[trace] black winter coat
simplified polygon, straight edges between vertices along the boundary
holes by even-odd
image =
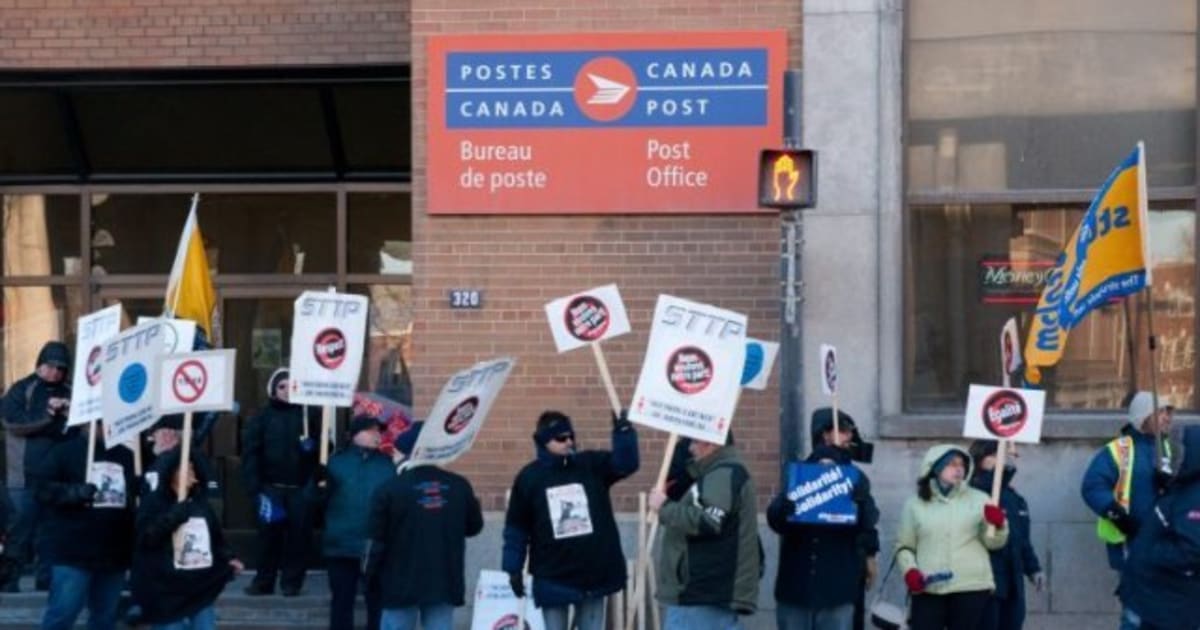
[[[1123,568],[1118,594],[1123,604],[1138,614],[1146,626],[1164,630],[1193,630],[1200,625],[1200,511],[1200,426],[1189,426],[1184,429],[1185,456],[1178,476],[1164,496],[1160,497],[1132,543],[1129,556]]]
[[[43,519],[39,524],[46,537],[46,551],[49,563],[67,565],[90,570],[123,570],[130,566],[132,553],[135,499],[139,485],[134,473],[132,452],[122,444],[107,450],[101,442],[96,445],[94,468],[103,471],[103,478],[95,477],[90,481],[99,488],[91,504],[76,500],[74,488],[89,482],[85,477],[87,431],[72,430],[70,438],[54,445],[37,468],[38,484],[35,496],[43,507]]]
[[[794,503],[787,498],[786,487],[773,500],[767,510],[768,525],[781,536],[779,562],[774,595],[777,601],[794,606],[812,609],[823,609],[854,603],[863,590],[866,559],[879,551],[878,523],[879,512],[872,496],[868,477],[859,469],[861,476],[853,496],[858,509],[857,524],[849,526],[801,524],[787,521],[788,516],[794,512]],[[837,464],[854,467],[847,452],[837,448]],[[815,454],[804,460],[811,464],[819,461]]]
[[[435,604],[463,605],[465,590],[464,568],[466,539],[482,531],[483,519],[480,505],[469,482],[461,476],[434,466],[418,466],[390,479],[377,489],[372,499],[368,526],[369,538],[367,549],[367,580],[379,579],[382,607],[386,609]]]
[[[243,429],[242,442],[242,475],[245,489],[253,497],[274,485],[294,487],[303,487],[311,480],[318,458],[316,437],[321,425],[311,414],[307,421],[309,425],[309,441],[303,441],[304,427],[302,421],[303,407],[272,398],[266,407],[248,421]]]
[[[51,415],[47,409],[50,398],[70,398],[70,391],[66,374],[62,382],[50,383],[42,380],[34,373],[14,383],[5,394],[3,401],[3,420],[8,432],[6,443],[8,486],[35,488],[36,480],[29,477],[35,476],[39,464],[54,445],[66,439],[65,430],[68,413],[66,409]]]
[[[1040,564],[1032,545],[1030,534],[1031,529],[1029,510],[1026,500],[1010,486],[1016,470],[1006,467],[999,504],[1006,514],[1009,530],[1008,542],[1000,549],[989,552],[995,587],[994,596],[1001,599],[1024,600],[1025,590],[1024,578],[1033,576],[1041,571]],[[993,471],[976,471],[971,480],[971,485],[991,496]]]

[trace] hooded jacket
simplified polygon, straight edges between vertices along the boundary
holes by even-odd
[[[756,610],[762,562],[757,530],[757,510],[754,485],[735,447],[726,445],[706,457],[690,462],[687,470],[695,482],[681,499],[667,502],[659,509],[659,520],[664,529],[658,561],[658,600],[667,605],[720,607],[742,614],[751,614]]]
[[[322,536],[322,552],[325,557],[361,558],[367,541],[367,529],[372,497],[376,489],[397,475],[391,459],[376,449],[367,449],[351,444],[334,455],[329,461],[326,488],[316,490],[318,498],[324,505],[324,528]]]
[[[176,491],[170,481],[178,469],[181,457],[179,450],[172,450],[160,457],[153,468],[162,482],[144,496],[136,518],[136,539],[131,584],[134,599],[142,606],[144,622],[154,624],[162,624],[188,617],[213,604],[234,574],[229,562],[234,557],[224,538],[220,523],[206,498],[207,468],[199,457],[191,457],[198,483],[192,487],[185,501],[178,503]],[[175,536],[186,537],[188,533],[198,534],[185,543],[202,559],[198,568],[182,569],[175,567]],[[189,532],[181,529],[186,525],[194,530]],[[207,531],[207,545],[204,540],[203,531]]]
[[[1031,578],[1042,570],[1031,542],[1030,532],[1031,528],[1029,510],[1026,500],[1010,485],[1017,469],[1005,467],[999,506],[1004,510],[1009,528],[1009,538],[1002,548],[989,552],[995,586],[994,596],[1003,599],[1024,600],[1024,578]],[[990,496],[994,471],[977,470],[971,478],[971,486]]]
[[[70,398],[69,367],[64,369],[62,380],[56,383],[44,382],[35,372],[14,383],[5,394],[3,401],[3,423],[7,430],[6,443],[6,460],[7,486],[14,488],[34,487],[35,482],[26,478],[33,474],[38,465],[55,443],[65,439],[64,432],[68,415],[66,408],[52,415],[47,409],[49,398]],[[40,350],[35,368],[49,362],[70,366],[70,355],[66,345],[60,342],[48,342]]]
[[[317,459],[316,437],[321,424],[312,417],[305,419],[303,407],[275,398],[273,390],[267,406],[245,424],[242,436],[242,472],[244,487],[252,497],[269,490],[270,486],[303,487],[309,482],[316,467]],[[308,442],[304,440],[304,421],[308,421]],[[279,370],[269,380],[273,385],[280,376]]]
[[[1146,625],[1167,630],[1194,630],[1200,618],[1200,427],[1189,426],[1184,429],[1184,457],[1178,475],[1167,491],[1150,510],[1142,529],[1130,544],[1130,555],[1122,572],[1118,594],[1123,604],[1138,614]]]
[[[989,537],[983,515],[989,496],[963,481],[944,495],[932,479],[932,496],[928,501],[913,496],[904,504],[896,540],[896,562],[902,574],[916,568],[927,577],[936,574],[948,574],[947,578],[926,585],[925,593],[936,595],[985,590],[990,591],[995,587],[988,551],[1003,548],[1010,532],[1008,522]],[[971,458],[966,451],[956,446],[944,444],[930,447],[922,461],[921,478],[931,477],[934,465],[944,456],[953,452],[961,455],[966,467],[964,479],[969,479],[972,471]]]

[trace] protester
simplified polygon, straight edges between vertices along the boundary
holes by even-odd
[[[153,630],[212,630],[216,628],[215,601],[235,574],[244,568],[225,541],[220,522],[206,498],[205,470],[199,457],[189,457],[186,499],[178,501],[181,453],[173,448],[157,460],[153,471],[161,483],[143,497],[136,519],[136,541],[131,581],[134,598],[141,604],[141,622],[150,624]]]
[[[115,627],[119,598],[131,560],[133,542],[136,480],[131,450],[122,445],[107,447],[100,438],[101,426],[96,426],[97,441],[92,469],[87,471],[88,430],[72,429],[67,439],[52,446],[37,468],[37,499],[45,511],[41,524],[46,536],[46,556],[51,565],[50,593],[42,624],[42,630],[66,630],[72,627],[85,605],[89,611],[89,630],[110,630]]]
[[[981,627],[994,585],[988,551],[1002,548],[1010,534],[1003,510],[988,503],[988,496],[965,483],[972,469],[969,454],[954,445],[938,445],[929,449],[923,459],[917,497],[910,497],[904,505],[896,541],[896,562],[912,595],[909,627],[913,630],[975,630]],[[990,534],[988,525],[996,528]]]
[[[5,548],[6,563],[17,566],[4,587],[5,592],[17,592],[21,565],[31,564],[36,555],[35,582],[37,590],[47,590],[50,576],[49,564],[43,559],[45,537],[39,525],[40,508],[34,496],[37,481],[35,477],[37,466],[56,442],[63,440],[68,413],[70,395],[69,380],[70,353],[66,345],[60,342],[47,342],[38,354],[35,372],[14,383],[5,394],[3,401],[3,423],[6,430],[6,482],[15,513]]]
[[[1200,527],[1200,426],[1184,427],[1183,442],[1183,460],[1177,477],[1151,510],[1138,535],[1130,544],[1130,553],[1122,572],[1118,594],[1123,605],[1121,630],[1147,629],[1162,630],[1194,630],[1200,622]]]
[[[247,423],[243,431],[242,471],[244,486],[258,507],[258,534],[259,550],[256,575],[244,592],[253,596],[273,594],[277,575],[284,597],[298,596],[303,584],[311,540],[311,521],[304,489],[310,483],[317,464],[316,439],[320,425],[305,417],[303,407],[289,403],[289,377],[287,368],[279,368],[268,379],[268,405]]]
[[[778,570],[775,587],[777,625],[780,630],[851,630],[854,624],[855,600],[873,581],[877,570],[876,555],[879,550],[878,522],[879,512],[871,494],[869,478],[852,462],[850,448],[855,430],[853,419],[849,414],[838,411],[838,431],[834,430],[832,408],[814,410],[811,423],[812,443],[816,446],[805,462],[811,464],[835,465],[854,470],[857,480],[851,494],[856,511],[856,521],[849,525],[799,523],[789,522],[788,517],[795,513],[796,503],[787,497],[789,488],[782,488],[767,510],[768,525],[781,537]]]
[[[350,444],[331,457],[327,469],[319,468],[313,488],[324,516],[322,547],[331,590],[330,630],[354,630],[354,610],[360,583],[363,579],[362,558],[366,547],[368,518],[375,490],[396,475],[391,459],[380,451],[381,425],[377,418],[361,415],[352,419],[348,428]],[[377,581],[365,585],[364,593],[367,607],[367,626],[369,630],[378,630],[380,615],[380,595]]]
[[[1113,569],[1121,570],[1126,552],[1126,543],[1136,535],[1140,526],[1149,516],[1156,498],[1169,477],[1168,472],[1156,464],[1155,435],[1169,433],[1174,408],[1160,401],[1159,413],[1154,413],[1153,395],[1149,392],[1139,391],[1130,399],[1127,412],[1128,424],[1122,428],[1119,436],[1108,443],[1094,455],[1082,480],[1081,493],[1086,504],[1098,516],[1097,535],[1106,544],[1109,564]],[[1163,440],[1163,456],[1170,458],[1170,441]]]
[[[577,451],[576,435],[570,418],[559,411],[545,411],[539,416],[533,436],[537,457],[520,470],[512,485],[505,521],[502,567],[509,575],[510,584],[517,597],[525,597],[523,571],[528,550],[528,571],[533,575],[532,594],[535,604],[542,608],[547,630],[566,630],[569,608],[574,605],[577,630],[600,630],[604,624],[604,597],[626,587],[626,566],[609,494],[612,485],[636,472],[639,466],[637,433],[623,412],[612,416],[611,451]]]
[[[378,580],[382,605],[381,630],[416,630],[419,622],[423,630],[451,630],[453,626],[453,608],[465,604],[465,539],[481,533],[483,525],[481,506],[466,478],[433,465],[421,465],[403,470],[382,484],[371,499],[368,546],[365,553],[368,583]],[[395,451],[401,459],[410,456],[423,423],[418,422],[395,439]]]
[[[1045,587],[1045,577],[1030,539],[1030,515],[1026,499],[1013,488],[1011,482],[1017,471],[1016,464],[1019,454],[1015,444],[1010,444],[1002,473],[999,505],[1004,511],[1009,527],[1008,539],[1004,547],[989,552],[995,586],[985,617],[989,627],[1001,630],[1020,630],[1023,626],[1026,610],[1025,583],[1026,577],[1040,593]],[[975,467],[970,482],[973,487],[990,496],[995,473],[998,444],[995,440],[975,440],[968,449]]]
[[[725,630],[741,627],[739,616],[755,613],[762,567],[761,548],[758,537],[754,484],[730,436],[725,446],[692,439],[689,449],[692,456],[687,473],[695,481],[681,499],[671,501],[661,488],[651,489],[649,507],[656,512],[663,531],[658,561],[658,600],[666,606],[665,630]]]

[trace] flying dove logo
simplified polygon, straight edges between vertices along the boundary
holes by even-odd
[[[630,111],[636,101],[637,81],[633,70],[624,62],[614,57],[598,57],[587,62],[579,69],[574,82],[574,95],[576,103],[584,115],[593,120],[600,122],[611,122],[621,118]]]

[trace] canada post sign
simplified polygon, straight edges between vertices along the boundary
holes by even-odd
[[[429,44],[428,155],[428,210],[431,214],[714,213],[757,212],[757,158],[761,148],[779,143],[782,121],[782,74],[787,65],[785,31],[709,33],[566,34],[432,37]]]

